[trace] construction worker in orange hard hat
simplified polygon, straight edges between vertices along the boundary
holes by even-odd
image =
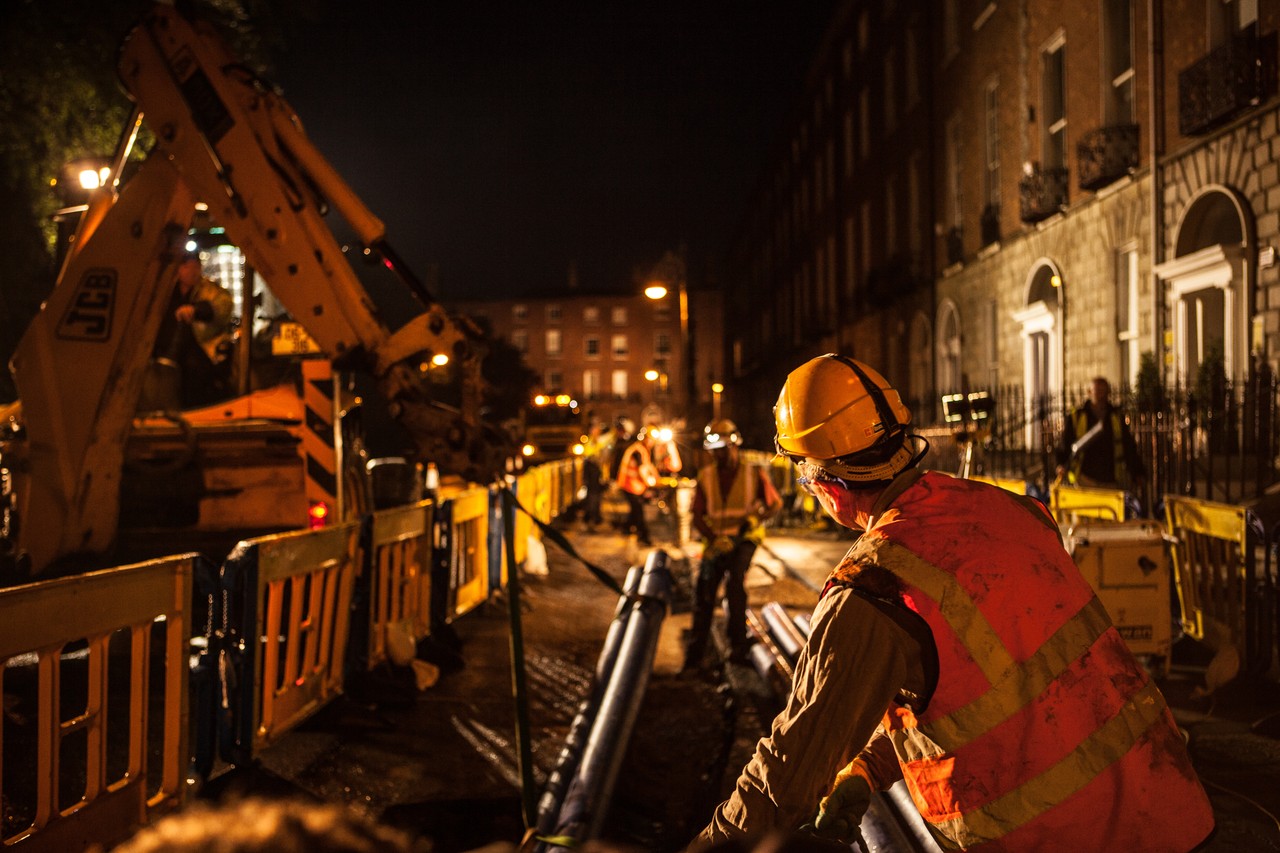
[[[763,521],[777,513],[782,507],[781,498],[764,470],[757,466],[742,464],[739,449],[743,439],[735,424],[726,418],[710,422],[704,429],[703,448],[710,452],[711,462],[698,471],[692,510],[692,525],[705,539],[696,583],[693,622],[686,642],[684,672],[700,670],[716,606],[718,590],[723,579],[728,607],[726,632],[731,660],[742,663],[747,659],[746,595],[745,576],[757,547],[764,537]]]
[[[789,375],[774,408],[777,449],[795,462],[806,485],[835,520],[863,534],[829,576],[812,618],[811,634],[796,664],[790,699],[695,846],[749,833],[804,828],[822,837],[853,841],[872,794],[903,778],[926,825],[944,850],[1191,851],[1214,831],[1213,813],[1164,698],[1132,654],[1062,544],[1056,524],[1040,503],[995,487],[918,468],[928,444],[910,433],[910,416],[898,393],[879,372],[852,358],[830,353],[806,362]]]

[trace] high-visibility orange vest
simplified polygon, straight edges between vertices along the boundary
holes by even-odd
[[[634,495],[641,495],[658,484],[658,472],[652,461],[651,453],[643,442],[636,441],[626,448],[623,454],[616,483],[622,490]]]
[[[892,573],[903,584],[902,603],[923,617],[932,633],[938,657],[938,681],[925,709],[894,705],[884,720],[915,804],[937,835],[966,850],[1188,851],[1205,839],[1214,827],[1212,811],[1163,696],[1126,647],[1104,609],[1060,543],[1056,526],[1038,504],[998,488],[928,472],[902,493],[857,542],[831,582],[858,588],[858,566],[876,565]]]
[[[697,478],[697,488],[701,490],[706,503],[705,520],[716,536],[736,536],[740,533],[758,541],[763,538],[763,530],[758,523],[745,532],[741,529],[744,521],[759,501],[759,471],[754,465],[739,463],[734,480],[728,492],[722,494],[719,468],[715,464],[708,465],[699,470]]]

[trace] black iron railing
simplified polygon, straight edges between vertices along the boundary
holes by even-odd
[[[1134,124],[1101,127],[1083,134],[1077,146],[1079,181],[1080,188],[1087,190],[1099,189],[1129,174],[1138,165],[1139,153],[1139,128]]]
[[[1264,99],[1273,87],[1275,46],[1275,32],[1259,37],[1256,25],[1237,34],[1199,60],[1180,72],[1178,78],[1179,130],[1184,136],[1204,133],[1233,118],[1249,107]]]
[[[1235,382],[1220,377],[1143,389],[1141,394],[1122,387],[1113,392],[1113,401],[1126,411],[1147,475],[1138,500],[1150,511],[1167,494],[1199,497],[1219,502],[1244,504],[1257,501],[1280,481],[1280,383],[1268,366],[1260,365]],[[926,466],[952,472],[958,471],[965,442],[956,440],[958,432],[975,441],[971,473],[1019,479],[1046,493],[1055,475],[1057,445],[1062,434],[1063,414],[1087,397],[1084,388],[1065,394],[1027,396],[1020,385],[1003,385],[989,391],[994,403],[990,417],[981,423],[930,426],[917,431],[929,438],[931,449]],[[908,401],[914,413],[936,412],[930,401]]]
[[[1066,205],[1068,198],[1068,173],[1065,167],[1043,168],[1035,165],[1019,182],[1021,221],[1031,223],[1045,219],[1057,213]]]

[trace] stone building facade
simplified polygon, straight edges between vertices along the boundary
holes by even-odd
[[[729,279],[747,281],[762,298],[744,301],[730,317],[732,379],[748,400],[770,399],[791,367],[832,348],[876,364],[911,399],[918,421],[937,420],[940,395],[1012,386],[1065,403],[1098,374],[1132,387],[1145,365],[1169,382],[1192,379],[1206,364],[1240,380],[1251,368],[1280,361],[1280,273],[1274,259],[1280,240],[1276,40],[1280,0],[1093,0],[1089,2],[938,0],[913,5],[880,0],[847,0],[836,14],[811,67],[807,87],[749,212]],[[835,187],[820,208],[806,181],[821,176]],[[767,431],[767,408],[756,426]],[[825,155],[831,138],[839,157]]]

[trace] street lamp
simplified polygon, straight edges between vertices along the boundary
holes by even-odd
[[[722,383],[716,382],[711,385],[713,396],[713,420],[719,420],[721,416],[720,403],[721,405],[721,394],[723,393],[724,387]]]

